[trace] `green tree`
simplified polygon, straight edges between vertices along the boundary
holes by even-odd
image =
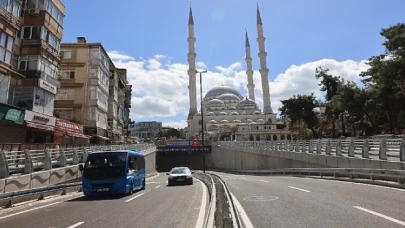
[[[314,110],[314,109],[318,107],[316,98],[313,93],[310,95],[295,95],[291,98],[281,101],[282,105],[279,109],[281,116],[290,118],[291,123],[290,127],[295,127],[300,121],[304,121],[307,127],[311,130],[313,135],[317,138],[317,133],[316,128],[318,124],[318,118]]]

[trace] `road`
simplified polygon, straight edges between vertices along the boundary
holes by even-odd
[[[56,202],[41,206],[30,208],[20,212],[4,213],[0,214],[0,227],[15,228],[19,227],[24,228],[28,227],[33,228],[72,228],[76,227],[81,228],[100,228],[104,227],[125,228],[123,227],[131,228],[136,227],[149,228],[177,227],[182,228],[199,227],[195,226],[202,221],[201,214],[203,217],[207,201],[202,204],[203,194],[208,198],[206,191],[201,182],[197,181],[191,186],[174,186],[168,187],[166,182],[167,177],[164,173],[160,173],[159,176],[151,180],[147,180],[146,190],[137,192],[130,196],[101,199],[90,200],[84,196],[63,202]]]
[[[310,228],[339,227],[364,227],[368,228],[405,227],[405,190],[346,182],[307,178],[274,176],[258,176],[236,175],[221,173],[216,173],[224,180],[231,192],[240,204],[242,208],[241,218],[247,217],[253,227],[258,228],[269,228],[273,227],[288,228],[306,227]]]

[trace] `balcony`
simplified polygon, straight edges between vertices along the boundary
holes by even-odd
[[[55,100],[54,103],[54,108],[81,108],[82,106],[82,104],[77,102],[76,100]]]
[[[13,15],[4,8],[0,6],[0,18],[4,20],[12,26],[15,30],[20,31],[22,22],[22,19],[14,17]]]

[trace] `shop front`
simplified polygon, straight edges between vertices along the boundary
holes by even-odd
[[[26,130],[24,126],[24,118],[25,112],[23,109],[6,104],[0,103],[0,144],[20,143],[24,143],[26,135]]]
[[[83,133],[83,125],[65,120],[57,118],[56,121],[54,137],[54,143],[57,144],[89,144],[91,136],[85,135]]]
[[[90,139],[90,143],[93,144],[109,144],[111,143],[111,139],[109,131],[106,130],[98,127],[96,128],[91,128],[87,127],[86,129],[85,127],[85,134],[93,137]]]
[[[26,143],[53,143],[53,136],[55,128],[56,121],[55,117],[32,111],[26,110],[24,119],[27,132],[26,139]]]

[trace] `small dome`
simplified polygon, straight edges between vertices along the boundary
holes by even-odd
[[[252,123],[254,121],[250,119],[247,119],[246,122],[248,123]]]
[[[239,113],[235,111],[234,111],[229,114],[231,115],[239,115]]]
[[[217,97],[224,94],[231,94],[235,95],[239,97],[241,96],[239,92],[235,89],[229,86],[218,86],[220,87],[215,87],[210,90],[206,93],[205,98],[212,97]]]
[[[231,106],[227,109],[232,110],[237,110],[237,107],[233,106]]]
[[[210,116],[215,116],[214,112],[209,112],[205,115]]]
[[[212,124],[216,124],[218,122],[215,120],[210,120],[208,123]]]
[[[227,115],[227,113],[223,111],[218,114],[220,115]]]
[[[223,106],[224,104],[224,102],[220,100],[217,99],[214,99],[210,100],[207,104],[207,106]]]
[[[244,115],[248,114],[244,111],[240,114]]]
[[[226,93],[224,94],[223,94],[217,97],[217,99],[224,101],[232,101],[239,102],[240,100],[240,99],[237,95],[230,93]]]
[[[241,123],[241,120],[236,119],[231,122],[237,123]]]
[[[255,111],[254,114],[256,115],[258,115],[263,114],[259,111]]]
[[[229,121],[227,120],[222,120],[219,122],[224,123],[229,123]]]
[[[254,102],[256,101],[251,100],[246,97],[245,99],[241,100],[238,104],[238,106],[255,106],[258,105]]]
[[[261,124],[265,123],[265,120],[263,119],[257,119],[256,121],[257,123],[261,123]]]
[[[201,113],[199,112],[194,115],[196,116],[201,116]]]

